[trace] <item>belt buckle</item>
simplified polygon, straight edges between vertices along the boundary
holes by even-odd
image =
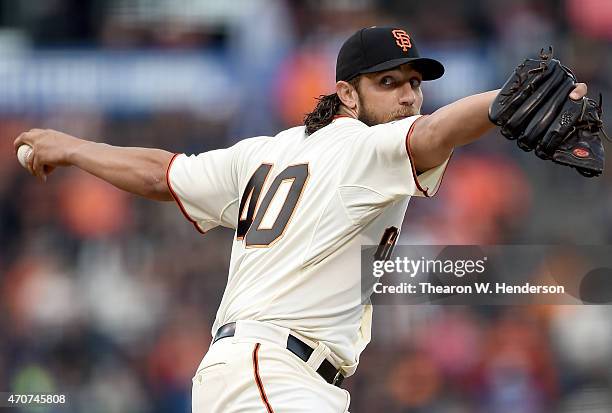
[[[344,376],[342,375],[340,370],[338,370],[331,383],[333,385],[339,387],[343,381],[344,380]]]

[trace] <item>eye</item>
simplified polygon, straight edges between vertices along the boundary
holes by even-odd
[[[411,78],[410,81],[411,86],[414,90],[415,89],[419,87],[420,87],[422,81],[420,79],[416,78]]]
[[[380,83],[382,86],[389,87],[395,85],[395,80],[393,77],[389,76],[383,76],[385,77],[381,78]]]

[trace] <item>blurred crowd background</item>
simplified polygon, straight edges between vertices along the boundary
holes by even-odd
[[[156,147],[175,152],[197,153],[230,145],[248,136],[269,135],[299,123],[318,95],[333,91],[335,58],[342,41],[358,28],[373,25],[401,25],[416,39],[422,54],[438,58],[447,66],[445,78],[424,84],[424,114],[466,95],[500,87],[517,63],[547,46],[589,86],[589,95],[604,94],[604,120],[612,124],[612,3],[608,0],[431,0],[423,1],[355,0],[300,1],[294,0],[0,0],[0,391],[69,393],[70,407],[46,410],[62,412],[190,412],[191,377],[210,342],[210,327],[226,281],[232,231],[218,228],[201,237],[173,204],[139,200],[77,170],[57,170],[45,185],[28,175],[17,163],[11,143],[20,133],[34,127],[58,129],[77,136],[118,145]],[[612,310],[607,306],[532,306],[521,307],[391,306],[375,308],[373,340],[364,353],[358,373],[344,383],[352,395],[351,412],[506,413],[575,412],[602,413],[612,411]],[[438,195],[432,199],[413,199],[407,213],[400,243],[445,244],[608,244],[612,239],[612,172],[588,181],[570,169],[537,160],[494,131],[479,142],[456,151]]]

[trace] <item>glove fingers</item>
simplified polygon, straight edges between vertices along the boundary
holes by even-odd
[[[553,73],[549,80],[526,99],[523,103],[509,119],[504,128],[511,134],[515,136],[519,135],[521,125],[524,125],[530,120],[537,110],[558,87],[564,80],[568,78],[565,72],[561,69],[560,65],[557,63],[552,66]],[[556,61],[551,62],[555,63]]]
[[[569,77],[565,77],[562,83],[554,93],[541,107],[518,138],[517,143],[520,148],[526,151],[530,151],[535,148],[542,137],[553,123],[565,102],[568,101],[568,96],[570,92],[574,87],[574,83]]]
[[[514,136],[507,130],[503,127],[500,130],[501,134],[507,138],[507,139],[511,140],[515,140],[517,138]]]
[[[578,101],[575,101],[571,99],[566,99],[562,109],[550,127],[541,140],[536,149],[536,155],[543,159],[550,159],[555,151],[561,144],[571,131],[575,130],[574,126],[581,114],[583,105],[584,98]]]
[[[503,86],[489,109],[489,117],[491,121],[499,126],[505,125],[508,120],[512,115],[535,90],[541,84],[553,74],[560,65],[558,61],[554,59],[549,61],[526,59],[514,72],[514,76],[510,77]],[[528,85],[521,90],[519,89],[526,83]]]

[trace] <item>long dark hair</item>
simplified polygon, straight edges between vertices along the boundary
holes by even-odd
[[[304,124],[306,127],[305,131],[309,135],[330,124],[334,118],[334,116],[338,114],[338,111],[342,102],[336,93],[326,95],[321,95],[316,99],[317,103],[313,111],[305,115],[304,120]],[[350,84],[358,90],[359,76],[358,76],[348,81],[349,85]]]

